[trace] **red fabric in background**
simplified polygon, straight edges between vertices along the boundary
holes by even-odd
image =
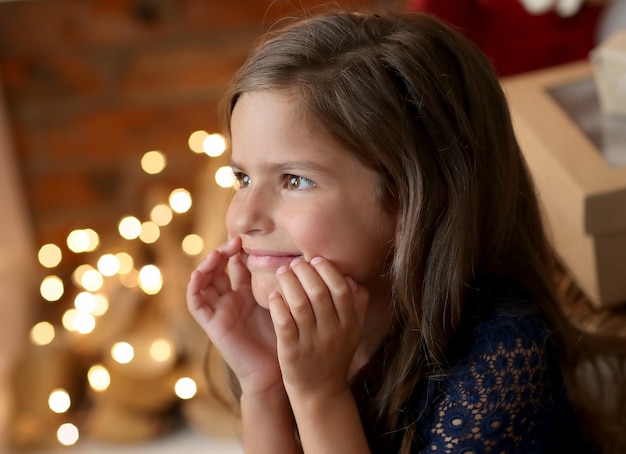
[[[602,8],[597,6],[584,6],[574,17],[564,18],[553,12],[540,15],[532,15],[527,12],[518,0],[409,0],[407,8],[412,11],[428,12],[457,27],[468,37],[473,40],[492,61],[498,75],[503,76],[519,73],[587,58],[589,51],[595,47],[595,33]]]

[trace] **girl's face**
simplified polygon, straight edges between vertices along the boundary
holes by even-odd
[[[243,94],[236,103],[231,120],[232,150],[232,165],[239,188],[230,205],[227,215],[227,226],[230,235],[242,237],[243,259],[251,273],[253,294],[260,305],[267,308],[267,297],[273,291],[280,291],[275,275],[277,268],[299,257],[309,260],[318,255],[330,260],[339,271],[369,289],[370,299],[385,298],[388,302],[390,292],[388,280],[384,275],[384,264],[393,245],[396,223],[395,216],[384,209],[377,193],[377,177],[375,172],[362,164],[350,153],[336,144],[313,119],[307,118],[294,97],[283,91],[263,90]]]

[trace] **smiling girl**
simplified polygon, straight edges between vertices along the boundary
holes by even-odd
[[[579,452],[583,444],[558,361],[564,326],[553,291],[550,250],[544,235],[534,191],[512,129],[505,97],[485,57],[465,38],[433,18],[419,14],[385,15],[339,13],[306,19],[265,37],[233,80],[226,102],[236,188],[226,219],[230,240],[213,252],[192,273],[187,295],[189,309],[237,378],[245,452],[258,453],[534,452]]]

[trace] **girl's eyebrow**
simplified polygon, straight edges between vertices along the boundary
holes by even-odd
[[[301,170],[321,172],[329,172],[329,168],[318,163],[308,160],[291,160],[293,161],[288,161],[273,163],[272,162],[262,163],[261,167],[267,170],[272,171]],[[230,166],[237,169],[241,169],[244,168],[235,161],[231,161]]]

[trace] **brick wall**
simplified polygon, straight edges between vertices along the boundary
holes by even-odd
[[[91,227],[98,231],[111,228],[122,215],[142,213],[147,185],[155,179],[140,171],[139,159],[147,151],[158,148],[168,156],[168,168],[159,178],[165,188],[183,186],[193,190],[194,172],[206,163],[207,157],[191,153],[187,148],[187,137],[195,129],[217,131],[216,104],[223,91],[225,81],[242,62],[254,40],[280,18],[322,3],[317,0],[33,0],[0,2],[0,68],[27,199],[38,245],[50,242],[63,244],[69,229]],[[345,0],[336,2],[343,6],[390,6],[398,1]]]

